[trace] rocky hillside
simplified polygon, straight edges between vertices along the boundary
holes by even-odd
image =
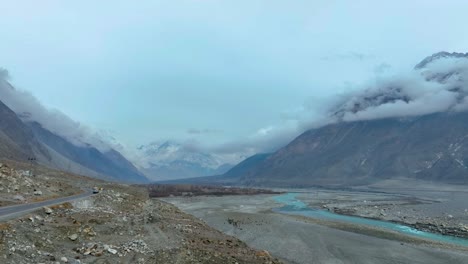
[[[330,109],[328,124],[305,132],[289,144],[266,158],[257,161],[236,173],[237,177],[234,184],[261,186],[301,187],[314,185],[343,186],[367,184],[388,179],[402,179],[409,178],[458,184],[468,184],[468,54],[441,52],[428,57],[416,66],[414,71],[407,77],[394,78],[378,85],[351,95],[340,101]],[[222,176],[213,178],[214,182],[226,182],[233,184],[229,173]]]
[[[28,126],[24,124],[16,114],[4,104],[0,100],[0,157],[6,157],[4,158],[26,160],[32,157],[41,156],[47,159],[50,158],[47,151],[37,140],[33,135],[32,131]]]
[[[306,132],[243,175],[241,182],[248,185],[302,186],[306,185],[336,185],[365,184],[380,180],[399,177],[416,178],[425,180],[467,184],[468,180],[468,137],[468,113],[443,113],[408,119],[385,119],[333,124]]]
[[[99,150],[93,146],[89,145],[78,146],[44,128],[38,122],[28,122],[27,124],[31,127],[35,136],[41,143],[49,148],[53,152],[66,159],[59,162],[54,162],[59,158],[55,157],[52,161],[54,166],[66,170],[70,170],[79,173],[87,174],[91,171],[90,173],[97,173],[97,175],[106,175],[115,180],[127,182],[147,182],[146,177],[130,162],[121,155],[118,151],[111,149],[105,152]],[[75,166],[76,163],[79,167]]]
[[[160,181],[160,183],[167,184],[187,184],[210,185],[225,185],[232,186],[241,184],[241,180],[246,174],[250,173],[259,165],[268,158],[271,154],[267,153],[263,153],[254,155],[244,160],[223,174],[212,176],[199,177],[179,179],[174,180]]]
[[[8,74],[0,69],[0,159],[23,161],[33,160],[33,161],[50,167],[99,178],[130,182],[147,182],[146,177],[129,161],[109,144],[102,141],[99,137],[95,136],[84,127],[58,111],[51,111],[45,107],[33,96],[26,92],[15,89],[8,80]]]
[[[0,257],[3,263],[103,263],[139,263],[143,264],[160,263],[252,263],[280,263],[280,261],[270,256],[268,252],[250,248],[242,241],[213,229],[194,217],[184,213],[171,205],[155,199],[149,199],[146,189],[102,182],[90,179],[76,178],[72,175],[65,174],[61,177],[67,180],[75,189],[79,189],[83,184],[94,185],[104,188],[100,193],[89,198],[42,209],[20,218],[0,223]],[[40,173],[31,181],[46,182],[47,174]],[[14,173],[7,177],[15,177],[17,182],[25,180]],[[25,195],[21,187],[16,195]]]

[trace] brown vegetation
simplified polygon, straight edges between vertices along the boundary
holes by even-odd
[[[211,186],[191,185],[187,184],[171,185],[153,184],[147,185],[147,186],[150,197],[158,197],[181,196],[195,196],[210,195],[214,196],[235,195],[246,195],[269,194],[278,194],[281,192],[278,192],[266,189],[257,189],[249,188],[233,187]]]

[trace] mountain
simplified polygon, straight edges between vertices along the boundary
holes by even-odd
[[[138,150],[145,159],[147,161],[144,167],[144,172],[150,179],[157,180],[169,180],[183,178],[188,178],[212,175],[223,174],[232,167],[232,165],[224,163],[218,158],[213,155],[190,149],[175,142],[168,141],[161,143],[153,143],[138,147]]]
[[[45,128],[37,122],[31,121],[32,112],[17,110],[25,108],[16,107],[16,112],[6,104],[9,103],[13,106],[18,106],[21,102],[23,105],[35,104],[31,109],[42,111],[41,114],[48,113],[46,109],[42,109],[36,99],[31,100],[30,95],[18,91],[6,80],[0,77],[0,90],[2,97],[0,103],[0,159],[5,159],[21,161],[33,161],[51,167],[76,173],[103,179],[130,182],[147,182],[146,177],[130,162],[118,152],[111,148],[104,150],[99,150],[95,147],[88,144],[78,145],[72,143],[63,137],[53,133]]]
[[[385,119],[333,124],[306,132],[247,172],[240,178],[240,183],[247,185],[267,185],[297,187],[302,186],[325,185],[345,185],[368,184],[376,181],[399,177],[464,184],[468,183],[468,116],[468,112],[460,113],[438,113],[410,119]]]
[[[468,53],[463,53],[451,52],[453,53],[443,51],[441,52],[439,52],[427,57],[415,66],[415,69],[422,69],[429,65],[431,63],[437,61],[441,59],[448,58],[456,59],[463,58],[468,58]]]
[[[248,172],[253,169],[259,164],[260,164],[272,155],[271,153],[263,153],[259,154],[256,154],[250,157],[249,157],[238,164],[222,175],[225,178],[233,179],[238,178],[240,178]]]
[[[50,156],[46,149],[36,140],[31,129],[21,121],[21,119],[9,108],[2,102],[0,100],[0,157],[2,157],[14,160],[28,160],[28,158],[33,158],[40,157],[44,159],[49,159]]]
[[[130,182],[147,182],[146,177],[130,162],[126,159],[117,151],[110,148],[106,151],[101,151],[94,147],[88,144],[86,145],[78,146],[44,128],[38,122],[28,122],[35,136],[38,140],[52,151],[67,159],[61,162],[51,162],[57,167],[67,170],[72,170],[76,172],[98,174],[108,176],[115,180]]]
[[[215,176],[209,176],[177,179],[173,180],[159,181],[160,183],[171,184],[176,184],[180,183],[189,184],[214,185],[236,185],[243,184],[243,177],[247,174],[254,170],[260,164],[268,158],[272,154],[268,153],[263,153],[261,154],[256,154],[242,161],[238,164],[230,169],[224,174],[215,174]]]
[[[352,96],[332,107],[327,125],[306,131],[284,147],[272,154],[254,161],[247,166],[248,160],[233,168],[231,173],[214,177],[212,182],[226,182],[240,185],[289,187],[365,185],[390,179],[399,179],[403,181],[410,179],[468,185],[468,54],[440,52],[428,57],[415,67],[415,74],[408,84],[401,80],[396,80]],[[234,176],[236,181],[226,181]],[[210,181],[203,177],[204,182]]]

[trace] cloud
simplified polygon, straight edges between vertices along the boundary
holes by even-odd
[[[327,97],[310,97],[300,106],[285,112],[281,116],[283,120],[282,124],[265,126],[257,130],[252,136],[222,144],[211,148],[212,152],[225,155],[235,153],[247,155],[262,152],[270,152],[275,151],[288,143],[300,134],[310,129],[318,128],[332,123],[389,118],[397,118],[418,116],[447,111],[468,111],[468,58],[463,58],[442,57],[427,64],[422,68],[414,70],[408,73],[400,73],[392,76],[378,77],[347,92]],[[386,64],[380,68],[387,68]]]
[[[26,122],[36,122],[40,124],[49,131],[66,139],[76,146],[84,146],[91,145],[104,152],[110,150],[110,144],[107,142],[90,128],[80,123],[73,120],[63,113],[57,110],[52,110],[48,109],[39,102],[37,98],[30,93],[26,91],[19,90],[15,88],[8,82],[9,76],[6,70],[0,69],[0,100],[4,103]]]
[[[376,80],[367,88],[346,96],[336,105],[329,106],[329,117],[338,121],[351,121],[366,120],[384,118],[393,118],[425,115],[439,112],[452,111],[462,111],[468,108],[468,58],[464,57],[443,57],[433,60],[421,67],[407,74],[401,74]]]
[[[216,134],[223,133],[223,131],[222,130],[214,129],[198,129],[192,128],[187,130],[187,133],[192,135],[209,134]]]
[[[375,56],[373,55],[360,52],[352,51],[348,51],[350,52],[339,54],[329,55],[320,57],[321,60],[326,61],[341,61],[345,60],[356,61],[362,61],[371,59],[375,59]]]
[[[227,155],[235,153],[240,157],[245,157],[262,152],[272,152],[283,146],[289,142],[301,132],[295,122],[290,122],[287,124],[283,124],[279,126],[268,126],[257,131],[251,136],[231,141],[215,146],[209,147],[209,151],[210,151],[219,155]]]
[[[384,62],[379,64],[374,67],[374,73],[377,74],[381,74],[386,72],[393,67],[389,64]]]

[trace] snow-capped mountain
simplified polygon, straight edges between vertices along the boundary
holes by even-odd
[[[148,177],[154,180],[164,180],[195,177],[202,176],[215,175],[224,173],[232,167],[232,165],[226,163],[220,158],[214,155],[194,150],[176,142],[170,141],[166,141],[161,143],[155,142],[145,145],[138,146],[139,156],[144,158],[144,162],[143,169]]]

